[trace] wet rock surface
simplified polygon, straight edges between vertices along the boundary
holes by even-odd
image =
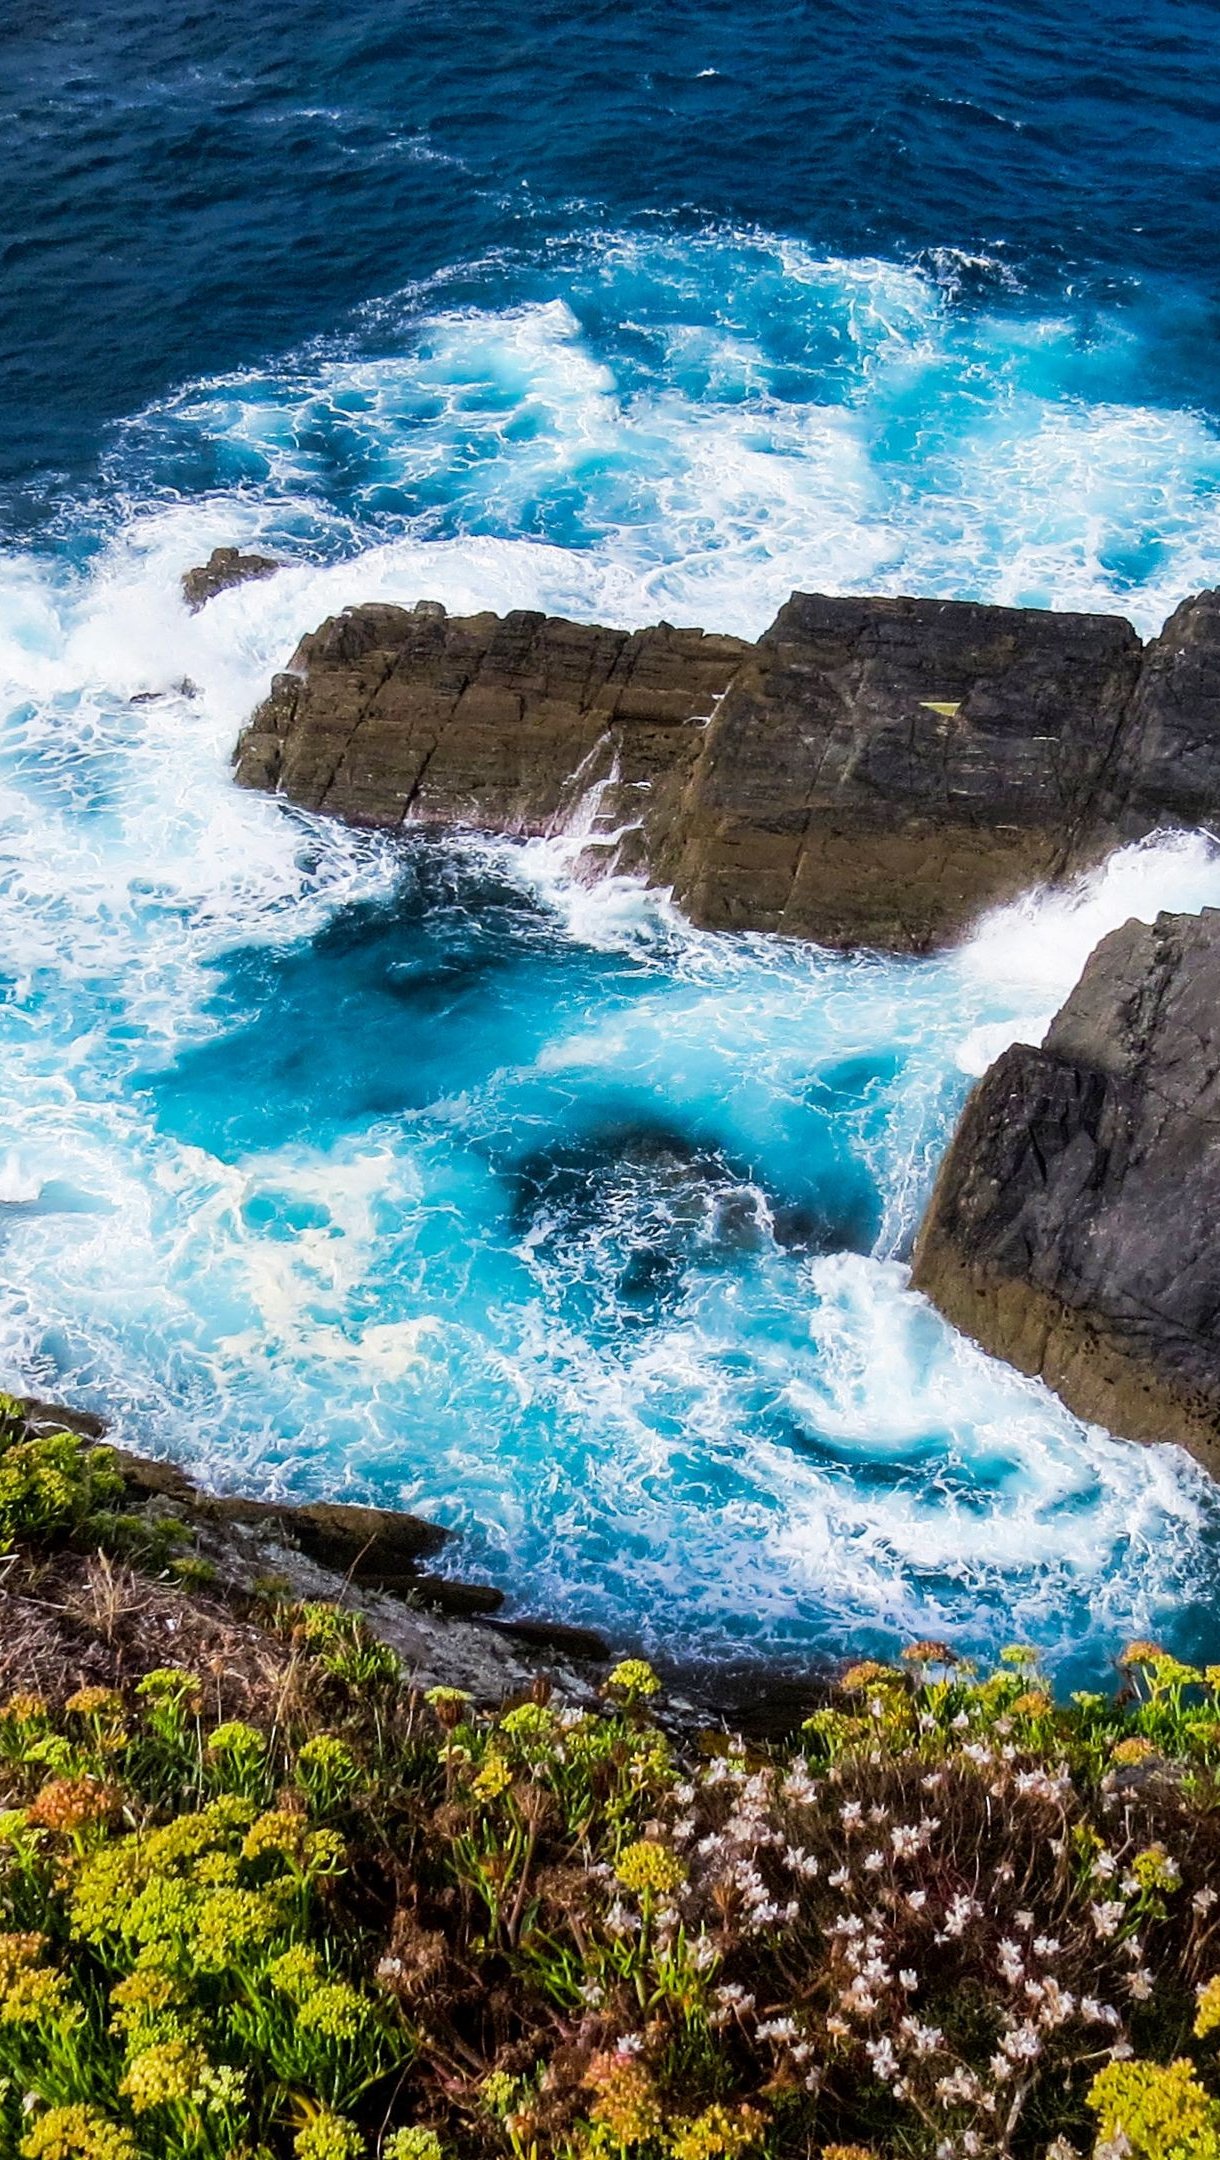
[[[634,633],[580,625],[529,612],[456,618],[427,601],[410,610],[380,604],[348,610],[305,638],[243,736],[236,761],[239,783],[276,789],[293,802],[370,826],[462,826],[517,836],[546,836],[585,814],[593,841],[626,823],[656,821],[658,792],[666,799],[695,756],[703,728],[747,648],[743,641],[661,626]]]
[[[1206,824],[1220,802],[1220,602],[1213,593],[1185,603],[1147,649],[1123,619],[931,600],[835,598],[795,593],[757,644],[664,625],[630,634],[528,613],[451,618],[436,604],[351,608],[306,637],[241,736],[237,780],[368,827],[463,827],[516,837],[568,833],[588,870],[636,870],[669,887],[690,918],[706,926],[772,930],[837,945],[923,951],[953,940],[986,908],[1089,865],[1114,844],[1165,824]]]
[[[1220,1012],[1220,910],[1196,916],[1162,914],[1151,927],[1133,920],[1102,941],[1040,1047],[1014,1045],[991,1067],[970,1098],[941,1171],[916,1249],[913,1280],[951,1320],[993,1353],[1046,1380],[1077,1413],[1134,1439],[1177,1441],[1220,1473]]]
[[[181,583],[184,598],[191,612],[196,612],[220,593],[242,583],[267,577],[275,573],[280,566],[276,560],[256,553],[243,554],[237,547],[219,547],[214,549],[206,564],[192,568],[184,574]]]

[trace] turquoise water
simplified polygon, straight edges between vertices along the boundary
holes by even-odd
[[[1082,1428],[1043,1390],[982,1357],[906,1290],[905,1253],[940,1150],[970,1078],[1015,1033],[1036,1038],[1100,931],[1135,909],[1220,902],[1220,858],[1190,838],[1127,853],[1081,893],[997,915],[959,952],[925,963],[833,956],[781,940],[696,934],[636,884],[576,885],[562,840],[523,848],[360,837],[233,790],[226,766],[237,726],[300,623],[395,571],[394,557],[285,573],[185,617],[172,584],[194,508],[126,528],[81,571],[28,558],[9,582],[9,707],[0,788],[7,845],[0,924],[5,1125],[2,1347],[10,1371],[117,1413],[121,1432],[253,1491],[349,1493],[422,1510],[462,1532],[451,1564],[502,1583],[518,1607],[588,1621],[674,1654],[793,1656],[916,1630],[990,1638],[1032,1633],[1082,1671],[1129,1626],[1163,1626],[1182,1642],[1208,1632],[1215,1494],[1176,1451],[1139,1449]],[[560,553],[503,542],[489,563],[438,549],[432,580],[477,575],[485,589],[567,574]]]
[[[953,1334],[905,1285],[911,1235],[965,1089],[1006,1040],[1037,1039],[1099,934],[1131,913],[1220,903],[1220,861],[1199,836],[1128,853],[1081,892],[994,917],[959,952],[917,965],[692,932],[635,885],[581,888],[565,847],[379,842],[235,793],[227,765],[240,726],[305,629],[348,602],[438,598],[454,609],[532,605],[627,626],[667,618],[755,636],[794,586],[1118,609],[1151,632],[1183,594],[1220,577],[1214,75],[1207,9],[895,8],[881,37],[858,7],[589,9],[557,29],[546,8],[301,8],[244,26],[129,0],[87,22],[56,15],[4,37],[0,503],[0,1362],[9,1379],[106,1408],[123,1436],[248,1490],[388,1499],[457,1528],[452,1567],[500,1582],[518,1608],[588,1622],[674,1655],[787,1659],[931,1632],[986,1644],[1031,1635],[1071,1674],[1096,1673],[1131,1630],[1216,1653],[1217,1493],[1180,1454],[1115,1442]],[[219,542],[265,544],[287,567],[188,618],[177,579]]]

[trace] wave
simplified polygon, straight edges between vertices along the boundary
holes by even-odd
[[[919,591],[1017,604],[1111,609],[1154,631],[1181,595],[1213,580],[1220,570],[1220,440],[1208,415],[1141,400],[1155,300],[1108,315],[1033,311],[1005,260],[942,249],[924,265],[817,257],[806,245],[760,233],[710,229],[690,235],[605,233],[553,244],[534,260],[497,256],[454,268],[367,314],[359,335],[274,368],[194,385],[124,428],[107,469],[107,495],[131,506],[218,492],[244,532],[325,559],[395,541],[527,537],[574,557],[569,582],[637,622],[668,612],[755,635],[794,586],[835,591]]]

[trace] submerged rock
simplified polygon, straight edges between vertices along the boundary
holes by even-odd
[[[995,1063],[971,1095],[943,1166],[917,1243],[913,1279],[948,1318],[991,1352],[1046,1380],[1075,1412],[1134,1439],[1177,1441],[1220,1473],[1220,1004],[1220,909],[1197,916],[1161,914],[1152,927],[1132,920],[1101,942],[1040,1048],[1014,1044]]]
[[[196,612],[221,592],[242,583],[271,576],[281,565],[274,559],[253,553],[243,554],[235,547],[219,547],[214,549],[206,564],[187,571],[181,581],[184,598],[191,612]]]

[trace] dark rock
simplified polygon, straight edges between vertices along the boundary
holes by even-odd
[[[527,613],[451,618],[436,604],[352,608],[306,637],[237,745],[237,780],[364,826],[462,826],[511,835],[577,834],[588,870],[638,870],[669,886],[691,917],[705,926],[775,930],[827,943],[922,951],[957,937],[984,909],[1094,863],[1113,845],[1164,825],[1207,826],[1220,811],[1220,593],[1186,601],[1147,650],[1124,619],[929,600],[836,598],[796,593],[758,644],[663,625],[631,634]]]
[[[235,547],[219,547],[214,549],[206,564],[191,569],[184,574],[181,581],[184,598],[190,610],[196,612],[221,592],[244,582],[264,578],[276,572],[280,566],[276,560],[255,553],[243,554]]]
[[[1214,826],[1220,811],[1220,591],[1212,589],[1182,603],[1169,618],[1160,636],[1148,645],[1113,764],[1112,780],[1099,808],[1121,839],[1137,839],[1159,824],[1187,827]]]
[[[40,1436],[67,1430],[89,1440],[102,1441],[108,1429],[107,1421],[98,1414],[34,1397],[23,1396],[16,1399],[33,1434]]]
[[[776,930],[835,946],[859,944],[921,951],[957,936],[985,909],[1063,871],[1091,826],[1098,781],[1137,679],[1141,644],[1122,619],[914,599],[868,600],[795,594],[742,666],[708,729],[676,817],[655,854],[655,872],[699,924]]]
[[[655,793],[670,788],[698,750],[700,731],[748,648],[742,641],[661,626],[636,633],[579,625],[526,612],[452,619],[433,602],[408,609],[378,605],[349,610],[306,637],[241,738],[236,775],[242,785],[275,788],[293,802],[370,826],[464,826],[531,837],[560,831],[583,807],[598,836],[656,815]]]
[[[614,1653],[601,1635],[588,1628],[532,1618],[514,1618],[491,1623],[501,1632],[529,1647],[584,1662],[601,1663],[608,1662]]]
[[[967,1103],[919,1235],[912,1279],[950,1319],[993,1353],[1045,1379],[1078,1414],[1135,1439],[1180,1442],[1213,1471],[1220,1471],[1220,1000],[1220,910],[1159,916],[1153,927],[1132,921],[1102,941],[1040,1048],[1014,1045],[992,1066]]]
[[[494,1614],[504,1604],[504,1593],[491,1585],[467,1583],[428,1574],[420,1563],[437,1555],[452,1537],[444,1527],[408,1514],[359,1505],[322,1502],[297,1504],[207,1493],[174,1463],[147,1459],[117,1448],[114,1457],[130,1493],[139,1499],[167,1503],[184,1517],[223,1532],[233,1530],[267,1542],[285,1544],[349,1584],[404,1599],[455,1616]],[[60,1424],[75,1420],[71,1428],[84,1432],[87,1413],[61,1413],[52,1406]],[[101,1420],[90,1421],[101,1433]]]

